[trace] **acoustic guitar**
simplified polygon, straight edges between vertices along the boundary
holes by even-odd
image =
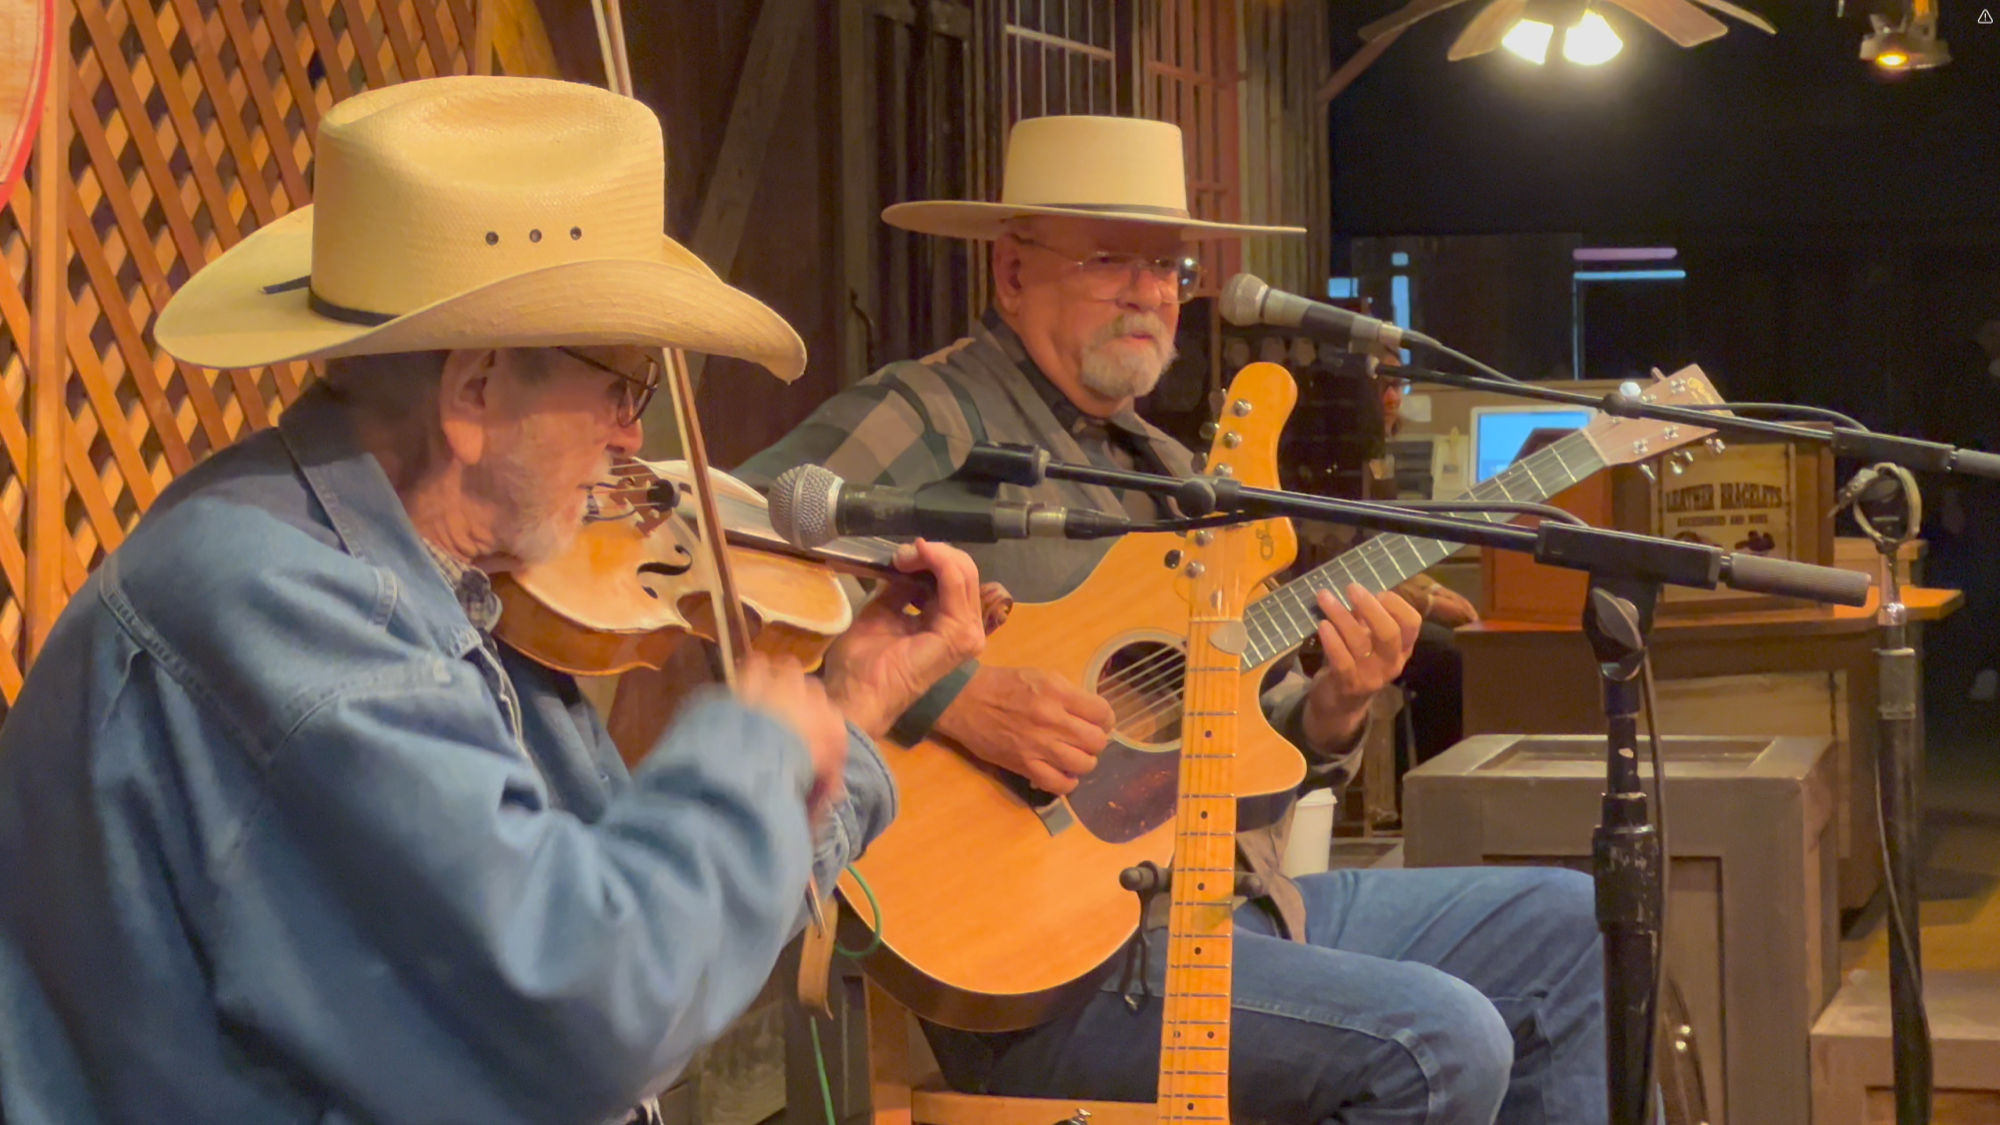
[[[883,750],[902,795],[897,819],[854,866],[874,890],[885,926],[865,968],[891,995],[927,1020],[970,1030],[999,1031],[1032,1026],[1068,999],[1093,990],[1140,922],[1140,901],[1119,883],[1122,871],[1148,861],[1164,866],[1172,856],[1188,672],[1183,621],[1198,543],[1179,533],[1145,533],[1119,539],[1077,589],[1050,603],[1021,603],[989,639],[982,663],[1048,669],[1106,698],[1118,715],[1111,743],[1071,795],[1055,798],[939,739]],[[1301,783],[1304,759],[1265,721],[1258,697],[1273,666],[1317,631],[1316,591],[1357,583],[1379,594],[1443,560],[1457,545],[1381,534],[1258,599],[1242,614],[1246,645],[1236,665],[1232,711],[1243,714],[1230,785],[1237,798],[1284,793]],[[1710,436],[1708,430],[1601,414],[1586,426],[1527,456],[1467,494],[1474,500],[1542,501],[1608,467],[1644,461]],[[1297,394],[1289,373],[1274,364],[1252,364],[1231,383],[1207,468],[1258,487],[1278,487],[1276,449]],[[1230,541],[1247,544],[1242,577],[1255,589],[1292,563],[1297,541],[1288,521],[1271,519],[1230,531]],[[1644,398],[1676,406],[1720,401],[1704,374],[1692,367],[1652,383]],[[873,925],[873,915],[851,875],[840,884],[856,924]]]

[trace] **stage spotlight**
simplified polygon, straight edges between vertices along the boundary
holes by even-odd
[[[1859,57],[1886,71],[1902,71],[1935,68],[1951,61],[1947,44],[1937,36],[1938,10],[1936,0],[1912,0],[1911,5],[1895,23],[1879,14],[1869,16],[1873,30],[1861,43]]]

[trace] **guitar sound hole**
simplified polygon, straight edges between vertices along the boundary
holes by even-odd
[[[1094,689],[1114,707],[1117,736],[1136,746],[1167,746],[1179,740],[1186,673],[1185,655],[1179,646],[1157,641],[1137,641],[1120,646],[1101,666]]]

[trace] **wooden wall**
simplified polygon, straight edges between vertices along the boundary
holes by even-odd
[[[497,45],[505,71],[534,74],[551,60],[531,0],[490,0],[487,39],[476,47],[475,0],[60,0],[51,92],[27,176],[0,214],[0,565],[0,703],[12,702],[33,653],[68,599],[173,478],[242,433],[267,425],[313,375],[304,364],[214,373],[178,365],[151,346],[150,323],[171,292],[198,268],[255,229],[309,201],[313,128],[328,106],[358,90],[417,77],[470,71]]]

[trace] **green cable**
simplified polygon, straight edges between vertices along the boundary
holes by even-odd
[[[882,916],[879,903],[870,885],[859,871],[850,866],[847,871],[860,886],[869,904],[873,918],[873,940],[861,950],[851,952],[835,943],[835,951],[844,956],[854,959],[868,956],[882,945]],[[806,1018],[808,1022],[827,1125],[838,1125],[832,1098],[829,1078],[818,1028],[818,1018],[808,1012]]]
[[[869,944],[862,949],[852,951],[844,948],[835,943],[836,952],[851,959],[856,959],[868,956],[880,948],[882,944],[882,915],[879,903],[870,885],[858,870],[850,866],[847,871],[861,887],[871,909],[873,938]]]
[[[809,1025],[817,1069],[819,1085],[825,1110],[827,1125],[838,1125],[831,1096],[830,1085],[818,1029],[818,1018],[809,1013],[806,1017]]]

